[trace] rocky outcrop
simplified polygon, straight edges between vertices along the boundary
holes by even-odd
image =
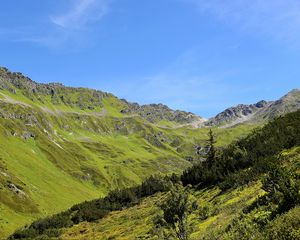
[[[205,123],[206,126],[220,126],[236,122],[243,122],[250,119],[255,113],[264,108],[268,106],[270,103],[266,101],[262,100],[255,104],[246,105],[244,104],[240,104],[234,107],[231,107],[220,113]]]
[[[269,102],[265,101],[261,101],[255,104],[247,105],[241,104],[227,109],[214,117],[210,119],[205,124],[205,126],[216,126],[229,127],[237,124],[246,122],[253,123],[257,123],[267,121],[279,116],[292,112],[297,111],[300,107],[300,89],[294,89],[284,96],[278,100]]]
[[[34,102],[45,103],[46,99],[50,97],[52,104],[57,105],[65,105],[71,107],[78,107],[83,110],[87,109],[92,110],[103,106],[103,98],[113,96],[112,94],[106,93],[101,91],[85,88],[79,88],[67,87],[60,83],[52,83],[46,84],[38,83],[25,76],[21,73],[15,72],[11,72],[6,68],[0,67],[0,89],[7,90],[16,95],[16,91],[21,91],[23,95]]]
[[[261,111],[256,114],[256,118],[259,119],[263,119],[268,120],[278,116],[288,114],[286,113],[297,111],[300,107],[300,90],[298,89],[294,89],[288,93],[278,100],[270,103],[267,108],[265,108]]]
[[[16,194],[20,196],[26,196],[26,194],[23,190],[22,191],[18,185],[18,187],[14,184],[13,183],[9,183],[7,186],[9,190]]]
[[[126,114],[136,114],[140,116],[148,121],[152,123],[156,123],[160,121],[165,120],[175,122],[179,124],[190,124],[195,122],[204,121],[206,121],[204,119],[190,112],[188,112],[177,110],[173,110],[171,109],[167,106],[162,104],[158,104],[140,105],[136,103],[130,103],[123,99],[122,101],[126,104],[125,108],[121,110],[121,113]]]

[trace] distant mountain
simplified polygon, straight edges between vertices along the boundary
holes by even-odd
[[[268,120],[278,116],[281,115],[287,114],[287,113],[296,111],[296,110],[300,109],[300,89],[294,89],[284,96],[278,100],[273,102],[272,102],[256,114],[255,118],[260,119]]]
[[[300,109],[300,89],[294,89],[284,96],[278,100],[269,102],[262,100],[255,104],[246,105],[244,104],[240,104],[234,107],[230,107],[204,123],[205,126],[214,126],[229,127],[233,126],[237,124],[248,122],[249,123],[259,123],[273,119],[278,116],[283,115],[287,113],[296,111],[296,110]]]
[[[67,87],[59,83],[40,84],[21,74],[12,72],[5,68],[0,68],[0,213],[0,239],[5,238],[17,228],[34,220],[66,209],[74,204],[105,195],[111,190],[126,188],[138,184],[151,175],[178,173],[205,157],[208,127],[203,127],[205,119],[189,112],[173,110],[162,104],[141,105],[121,100],[112,94],[94,89]],[[260,102],[250,106],[242,105],[208,121],[206,125],[217,125],[233,124],[248,116],[248,119],[264,119],[291,111],[299,107],[299,90],[295,90],[277,102]],[[217,147],[221,148],[250,131],[258,125],[253,125],[216,129]]]
[[[178,110],[171,110],[168,106],[161,104],[140,105],[136,103],[131,103],[123,99],[122,100],[109,93],[104,92],[97,90],[85,88],[81,88],[67,87],[59,83],[54,83],[44,84],[38,83],[25,76],[21,73],[10,72],[7,68],[0,68],[0,89],[7,90],[13,94],[18,90],[22,91],[22,94],[30,100],[34,101],[41,104],[45,104],[50,101],[51,104],[58,106],[65,106],[73,108],[78,108],[82,110],[90,110],[95,112],[101,108],[101,114],[107,114],[108,110],[103,108],[105,100],[110,99],[111,106],[114,110],[114,112],[126,116],[135,114],[152,123],[158,123],[162,121],[169,121],[178,124],[199,124],[206,120],[192,113]]]
[[[240,104],[234,107],[231,107],[225,110],[214,117],[208,120],[205,124],[207,126],[220,126],[228,124],[235,124],[247,121],[251,119],[254,115],[255,113],[269,105],[270,103],[263,100],[255,104],[246,105],[244,104]]]
[[[5,68],[0,68],[0,239],[4,239],[17,228],[30,222],[34,219],[53,214],[66,209],[76,203],[102,196],[115,189],[121,189],[136,185],[151,175],[178,173],[203,157],[205,153],[198,150],[200,146],[204,146],[208,129],[195,129],[188,126],[199,122],[203,119],[191,113],[171,109],[161,104],[154,104],[142,106],[122,100],[109,93],[86,88],[67,87],[59,83],[40,84],[21,74],[12,72]],[[231,142],[227,139],[221,143]]]
[[[158,104],[140,105],[136,103],[130,103],[125,100],[122,100],[126,103],[127,107],[122,110],[121,109],[121,113],[126,114],[137,114],[150,122],[154,123],[165,120],[174,122],[182,124],[202,123],[206,121],[205,119],[194,114],[190,112],[188,112],[177,110],[173,110],[171,109],[167,106],[162,104]]]

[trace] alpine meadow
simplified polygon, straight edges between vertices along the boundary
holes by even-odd
[[[151,1],[123,0],[67,0],[23,1],[12,0],[2,2],[0,20],[0,239],[15,240],[133,240],[137,239],[170,240],[300,240],[300,98],[299,79],[300,5],[297,0],[255,0],[250,2],[242,0],[155,0]]]

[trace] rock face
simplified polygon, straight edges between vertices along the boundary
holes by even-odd
[[[256,114],[256,118],[264,119],[268,120],[278,116],[283,115],[287,113],[295,111],[299,109],[300,109],[300,89],[294,89],[284,96],[278,100],[270,103],[268,107],[265,108],[261,111]]]
[[[234,107],[229,108],[212,118],[205,122],[205,126],[218,126],[229,127],[241,123],[246,122],[253,123],[257,123],[270,120],[281,115],[300,109],[300,89],[294,89],[284,96],[278,100],[268,102],[263,100],[255,104],[247,105],[241,104]]]
[[[269,105],[270,103],[266,101],[262,100],[255,104],[246,105],[244,104],[240,104],[234,107],[231,107],[220,113],[205,123],[206,126],[220,126],[226,124],[234,123],[243,122],[250,119],[255,113]]]
[[[167,106],[162,104],[158,104],[140,105],[136,103],[130,103],[125,100],[121,100],[126,104],[126,108],[122,109],[120,113],[127,114],[136,114],[149,121],[150,122],[155,123],[163,120],[172,121],[181,124],[190,124],[199,121],[205,121],[204,119],[190,112],[188,112],[177,110],[173,110],[171,109]]]

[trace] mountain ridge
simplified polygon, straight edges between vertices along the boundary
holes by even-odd
[[[17,228],[38,218],[53,214],[66,209],[74,204],[102,196],[115,189],[127,188],[140,183],[146,178],[154,174],[164,174],[179,173],[193,164],[203,160],[208,132],[210,127],[204,127],[202,118],[187,112],[173,110],[162,104],[141,105],[126,102],[109,93],[91,89],[66,87],[58,83],[40,84],[31,80],[20,73],[12,73],[4,68],[0,68],[0,207],[1,211],[0,226],[0,237],[7,236]],[[221,148],[250,132],[255,128],[261,126],[255,123],[247,123],[228,128],[220,128],[212,126],[217,139],[216,147]],[[281,100],[285,106],[292,101],[297,102],[298,96],[294,95]],[[295,108],[292,103],[290,110]]]
[[[81,110],[87,110],[98,115],[109,115],[109,112],[103,104],[108,98],[114,101],[114,111],[113,116],[131,116],[136,115],[146,120],[151,123],[164,126],[165,121],[172,122],[167,126],[175,127],[190,126],[194,128],[211,127],[222,127],[224,128],[247,122],[248,123],[259,123],[270,120],[279,115],[298,110],[300,107],[300,90],[295,88],[278,100],[270,101],[262,100],[253,104],[240,104],[228,108],[208,120],[191,112],[180,110],[174,110],[161,103],[155,104],[146,104],[142,105],[134,102],[129,102],[124,99],[120,99],[113,94],[90,88],[80,87],[69,87],[57,82],[47,83],[38,83],[18,72],[11,72],[6,68],[0,66],[0,89],[5,89],[14,94],[17,90],[21,90],[23,95],[29,99],[42,105],[46,103],[45,98],[51,98],[49,102],[55,106],[65,106],[73,108],[75,107]],[[42,109],[50,111],[46,107]]]
[[[103,107],[103,101],[107,98],[112,98],[118,102],[120,108],[119,110],[119,114],[128,115],[136,114],[149,122],[154,123],[165,120],[180,124],[190,124],[194,122],[204,121],[203,118],[192,113],[180,110],[174,110],[163,104],[151,104],[141,105],[137,103],[132,103],[118,98],[113,94],[89,88],[78,87],[77,88],[66,86],[60,83],[38,83],[18,72],[11,72],[6,68],[0,67],[0,89],[5,89],[14,94],[16,93],[16,89],[22,90],[22,94],[31,100],[44,104],[45,103],[44,98],[51,97],[51,103],[55,105],[64,105],[72,107],[78,107],[82,110],[96,110],[100,107]],[[70,95],[73,93],[81,93],[82,95],[74,99]]]
[[[209,119],[208,121],[204,123],[204,126],[210,127],[214,126],[225,127],[230,127],[239,124],[248,122],[249,123],[259,123],[274,119],[274,118],[287,113],[297,111],[300,107],[300,89],[293,89],[285,95],[279,99],[274,101],[268,101],[262,100],[254,104],[239,104],[235,106],[226,109],[222,112],[218,114],[214,117]]]

